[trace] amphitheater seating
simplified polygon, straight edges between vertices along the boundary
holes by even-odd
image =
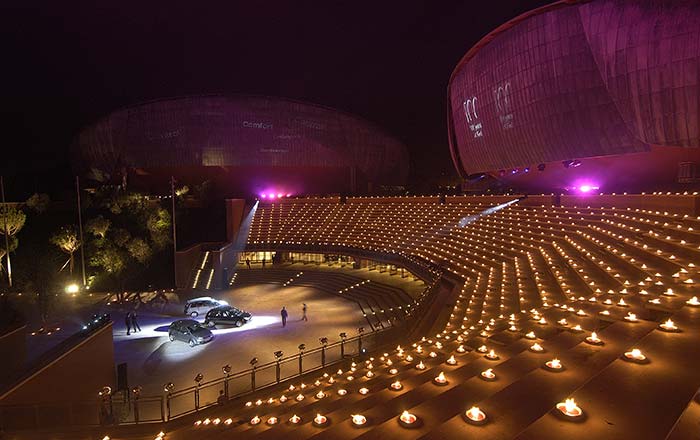
[[[463,283],[453,300],[454,308],[441,332],[399,342],[400,347],[392,347],[303,378],[307,385],[302,402],[294,399],[300,390],[263,390],[250,397],[250,404],[236,401],[207,417],[220,417],[220,426],[200,423],[184,430],[182,438],[193,438],[207,430],[212,439],[244,434],[261,438],[457,438],[628,438],[690,438],[700,406],[694,399],[700,383],[695,364],[700,358],[700,310],[697,288],[700,247],[700,217],[639,209],[589,208],[515,204],[461,227],[457,223],[498,203],[486,197],[440,202],[436,199],[350,199],[344,204],[300,200],[261,204],[255,215],[248,244],[255,249],[295,246],[300,249],[338,246],[395,255],[439,267]],[[387,306],[395,295],[362,288],[355,298],[371,309]],[[561,414],[556,405],[572,396],[585,414],[575,419]],[[303,275],[297,278],[330,291],[338,291],[341,281]],[[468,424],[465,411],[476,405],[488,416],[485,425]],[[420,426],[406,430],[397,419],[406,410],[420,418]],[[318,412],[333,422],[320,428],[310,423]],[[361,413],[368,422],[355,428],[351,417]],[[564,367],[558,371],[544,364],[556,358]],[[270,272],[270,279],[280,283],[290,278]],[[640,349],[646,360],[635,360],[632,348]],[[681,331],[660,325],[670,318]],[[442,372],[448,382],[442,385],[433,381]],[[294,414],[302,418],[298,425],[287,422]],[[279,424],[266,424],[270,417],[278,417]],[[401,391],[389,386],[400,380]],[[260,424],[249,422],[259,415]],[[280,396],[293,397],[281,403]]]

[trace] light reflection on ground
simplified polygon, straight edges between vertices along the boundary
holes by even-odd
[[[356,303],[311,288],[298,286],[284,288],[274,285],[256,285],[220,292],[215,296],[225,299],[235,306],[252,314],[252,320],[241,327],[219,325],[212,329],[214,340],[209,343],[193,347],[182,341],[169,342],[168,337],[168,326],[175,320],[189,318],[177,314],[181,308],[172,307],[173,315],[149,314],[144,310],[139,312],[139,321],[142,331],[127,336],[123,314],[113,313],[114,324],[115,363],[128,363],[129,386],[142,386],[144,395],[157,395],[161,393],[163,383],[174,382],[177,390],[192,385],[193,376],[201,372],[207,380],[220,377],[222,365],[230,364],[234,371],[241,371],[249,367],[250,358],[257,357],[261,364],[272,361],[274,351],[281,350],[286,354],[296,353],[299,342],[315,347],[319,337],[327,337],[332,341],[337,340],[339,332],[346,332],[350,335],[355,334],[358,327],[368,325]],[[279,311],[284,304],[289,311],[289,319],[286,327],[282,327]],[[307,303],[309,308],[309,322],[300,320],[302,303]]]

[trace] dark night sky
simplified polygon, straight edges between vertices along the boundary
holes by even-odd
[[[414,177],[453,172],[447,147],[445,113],[446,87],[451,72],[463,54],[485,34],[516,15],[551,1],[522,0],[406,1],[276,1],[176,2],[92,0],[63,2],[23,0],[0,6],[2,65],[2,145],[5,155],[0,168],[17,197],[26,192],[46,191],[71,184],[68,145],[79,128],[118,107],[160,97],[212,93],[243,93],[290,97],[349,111],[376,123],[403,140],[411,152]]]

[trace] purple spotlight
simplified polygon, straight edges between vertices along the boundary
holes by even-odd
[[[577,187],[573,187],[573,189],[578,191],[578,192],[586,194],[589,193],[594,190],[598,190],[599,186],[594,184],[588,183],[583,183]]]
[[[283,196],[283,194],[282,193],[278,193],[277,196],[277,198],[282,198]]]
[[[273,193],[271,193],[268,195],[270,199],[274,199],[275,198],[275,194]]]
[[[288,193],[287,192],[286,197],[291,197],[291,195],[292,194]]]
[[[261,198],[266,199],[267,197],[267,195],[263,193],[262,195],[261,193]]]

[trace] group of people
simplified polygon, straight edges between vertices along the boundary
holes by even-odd
[[[125,317],[125,323],[127,331],[125,334],[130,335],[133,329],[133,333],[142,331],[138,322],[138,316],[135,310],[127,313]]]
[[[286,306],[283,306],[280,312],[282,320],[282,327],[286,327],[287,320],[288,316],[288,311],[286,310]],[[303,302],[302,311],[302,316],[300,320],[300,321],[304,321],[308,322],[307,311],[307,304]]]
[[[248,269],[251,269],[251,260],[248,258],[246,258],[245,262]],[[262,261],[261,259],[262,267],[264,270],[266,263],[266,259],[263,257]]]

